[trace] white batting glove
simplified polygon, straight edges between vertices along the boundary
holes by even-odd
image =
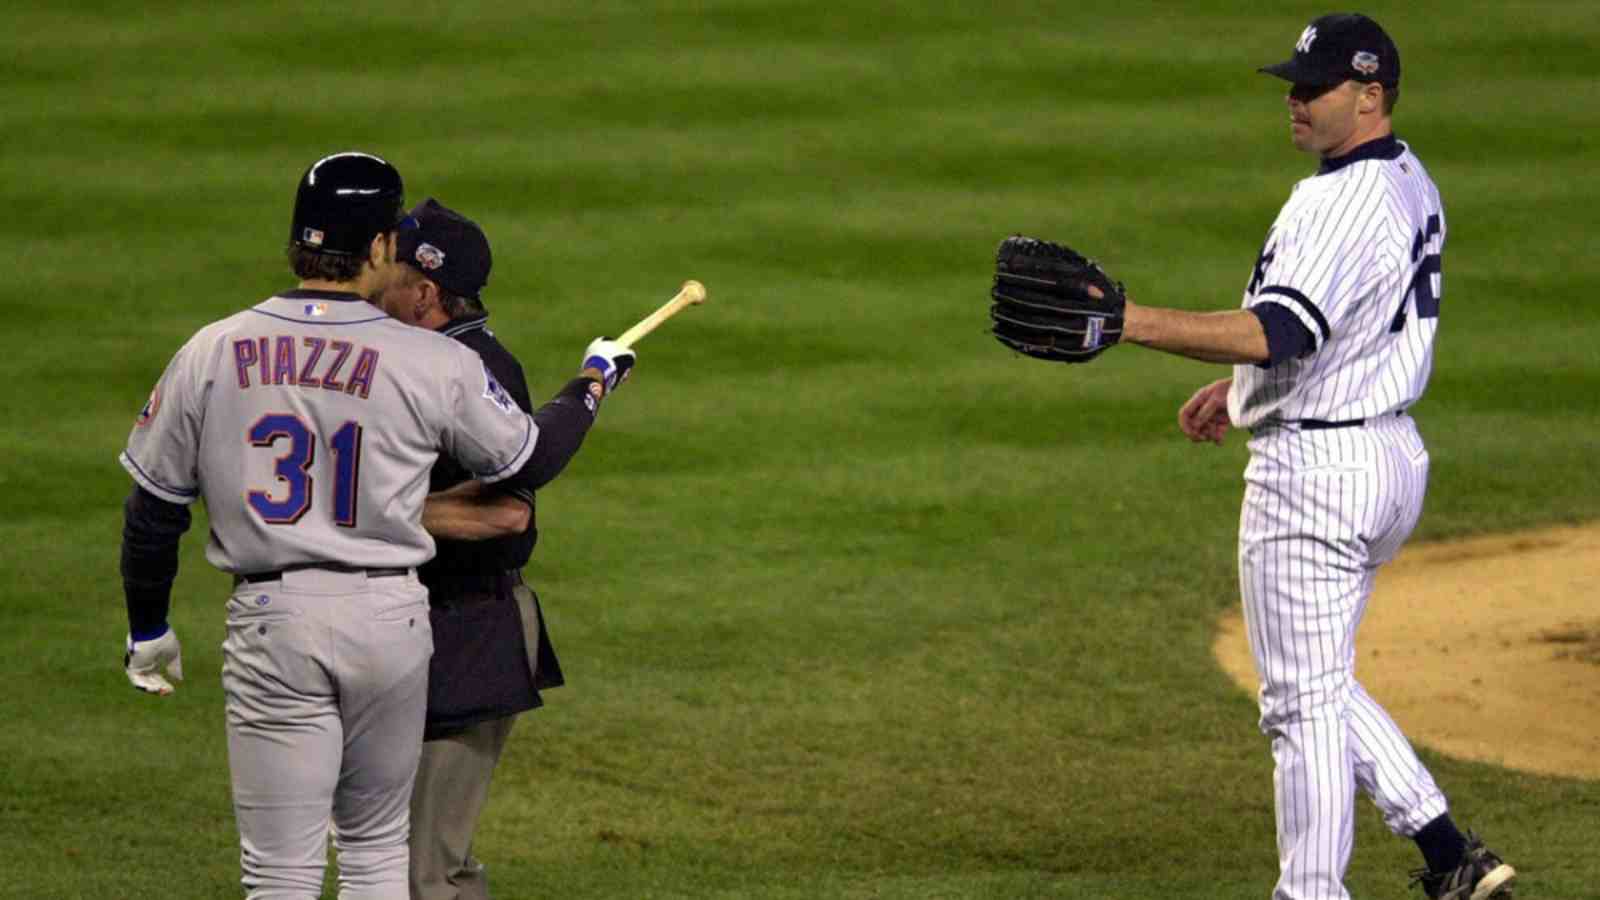
[[[608,394],[629,377],[636,359],[635,351],[618,343],[610,338],[600,337],[591,342],[585,352],[584,359],[580,369],[594,368],[601,372],[606,393]]]
[[[176,688],[159,672],[163,669],[176,680],[182,681],[181,647],[174,631],[170,628],[155,639],[135,641],[130,634],[127,638],[124,663],[127,676],[132,685],[139,690],[160,695],[172,694]]]

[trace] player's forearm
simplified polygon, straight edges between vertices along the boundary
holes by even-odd
[[[469,541],[490,539],[524,532],[531,520],[531,508],[525,500],[499,491],[485,489],[481,482],[469,481],[448,490],[430,494],[425,502],[422,515],[422,525],[433,537]]]
[[[538,428],[538,437],[533,453],[521,470],[499,484],[508,490],[533,493],[557,477],[578,451],[596,416],[599,400],[595,380],[585,375],[570,381],[549,401],[531,415]]]
[[[1122,340],[1200,361],[1233,364],[1265,363],[1270,357],[1266,334],[1259,319],[1246,310],[1204,313],[1139,305],[1129,301],[1126,306]]]
[[[170,591],[178,569],[178,553],[181,536],[188,529],[191,519],[188,507],[163,500],[135,485],[126,502],[120,566],[131,635],[136,639],[154,637],[166,630],[170,601]]]

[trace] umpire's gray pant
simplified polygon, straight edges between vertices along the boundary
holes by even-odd
[[[426,590],[412,573],[380,577],[318,569],[289,571],[280,580],[240,585],[229,600],[222,678],[226,696],[227,732],[234,807],[241,840],[243,883],[251,900],[315,900],[321,896],[330,818],[336,829],[341,900],[406,900],[408,804],[421,742],[432,641]]]
[[[473,724],[462,732],[424,743],[411,800],[410,875],[411,900],[489,900],[488,886],[484,866],[472,855],[472,839],[487,797],[492,774],[516,717],[511,716]]]

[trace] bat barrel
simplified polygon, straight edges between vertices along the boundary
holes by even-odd
[[[616,341],[624,346],[629,347],[650,333],[661,324],[688,306],[703,303],[707,295],[704,285],[692,279],[685,282],[680,290],[673,298],[642,320],[623,333]]]

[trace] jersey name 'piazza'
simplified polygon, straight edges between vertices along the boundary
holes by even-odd
[[[367,399],[378,367],[380,355],[378,350],[341,340],[330,340],[314,336],[301,336],[279,335],[237,339],[231,343],[239,389],[252,388],[252,372],[256,373],[256,385],[285,385],[332,390]],[[347,363],[353,354],[356,360],[347,377],[343,375]]]

